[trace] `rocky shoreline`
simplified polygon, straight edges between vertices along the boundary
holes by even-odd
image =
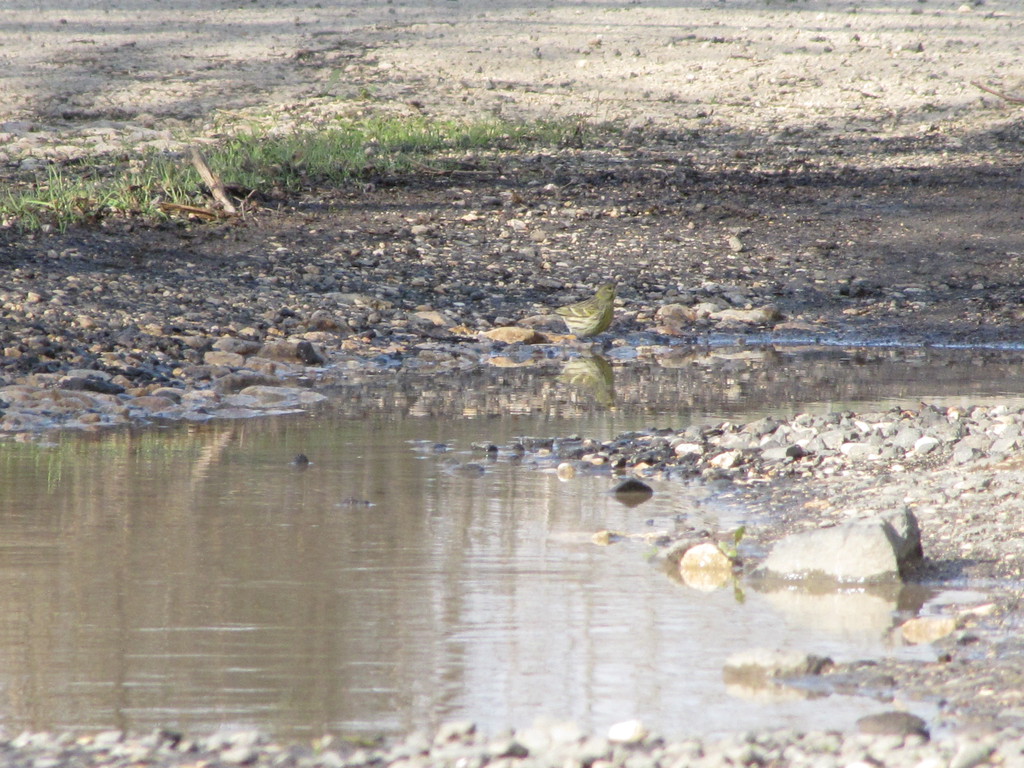
[[[979,765],[1021,766],[1024,762],[1024,737],[1018,729],[985,735],[933,738],[917,732],[903,733],[904,718],[865,720],[860,734],[776,732],[739,734],[720,738],[698,738],[667,742],[633,721],[614,725],[607,736],[584,734],[570,724],[541,724],[505,735],[489,736],[478,734],[471,722],[444,723],[434,735],[417,733],[388,744],[376,743],[361,745],[326,737],[307,744],[281,744],[256,731],[223,732],[201,738],[164,730],[136,738],[114,730],[84,737],[30,732],[0,743],[0,764],[41,768],[66,765],[113,768],[142,765],[177,766],[270,766],[280,768],[414,768],[418,766],[522,768],[673,768],[727,766],[869,766],[970,768]]]

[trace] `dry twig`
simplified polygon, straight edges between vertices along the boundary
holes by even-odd
[[[214,198],[219,202],[226,213],[233,214],[237,212],[227,193],[223,183],[211,170],[200,152],[195,146],[190,149],[192,163],[210,190]]]
[[[159,202],[158,207],[166,213],[175,213],[195,216],[207,220],[213,220],[225,218],[225,213],[208,208],[181,204],[166,202]]]
[[[1024,98],[1009,95],[976,81],[971,81],[971,84],[980,89],[986,92],[994,95],[1012,104],[1024,104]]]

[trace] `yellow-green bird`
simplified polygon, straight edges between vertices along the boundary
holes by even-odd
[[[605,331],[612,324],[614,313],[614,303],[616,287],[612,282],[600,286],[594,296],[586,300],[556,309],[555,312],[563,318],[570,332],[581,338],[596,335]]]

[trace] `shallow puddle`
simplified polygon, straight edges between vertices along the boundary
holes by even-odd
[[[609,494],[610,476],[587,476],[566,482],[500,455],[492,462],[473,443],[505,444],[517,435],[610,437],[625,430],[837,408],[876,409],[897,402],[1007,400],[1024,392],[1020,353],[737,349],[695,354],[672,368],[639,365],[584,374],[541,368],[370,382],[336,389],[330,405],[312,414],[60,437],[48,443],[0,442],[0,725],[6,730],[176,727],[205,733],[223,725],[259,726],[282,738],[316,735],[397,733],[466,717],[492,733],[546,716],[598,730],[632,716],[669,737],[760,727],[851,728],[855,719],[885,706],[873,700],[789,689],[782,697],[726,685],[721,670],[729,654],[753,647],[794,648],[846,660],[893,654],[929,659],[929,648],[898,647],[887,640],[896,617],[931,610],[945,598],[921,587],[890,595],[860,591],[825,595],[763,594],[742,584],[710,590],[686,585],[652,564],[640,540],[600,548],[589,541],[596,529],[659,530],[699,521],[726,531],[743,522],[743,511],[721,504],[700,487],[656,481],[654,498],[638,507],[625,507]],[[301,452],[313,462],[304,469],[291,462]]]

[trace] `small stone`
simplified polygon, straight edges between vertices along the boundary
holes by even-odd
[[[216,394],[223,395],[239,391],[247,387],[263,385],[274,386],[279,383],[278,377],[250,371],[242,371],[226,374],[216,379],[213,386]]]
[[[889,711],[865,716],[857,720],[858,731],[863,734],[878,735],[917,735],[927,739],[929,735],[926,723],[922,718],[907,712],[897,711]]]
[[[225,750],[220,753],[220,759],[227,763],[239,765],[249,764],[256,761],[258,755],[257,751],[248,746],[242,745],[235,746]]]
[[[681,579],[688,587],[703,592],[711,592],[729,584],[733,578],[733,561],[714,543],[704,542],[688,548],[679,560],[678,571]]]
[[[654,317],[658,332],[673,335],[681,335],[691,328],[698,316],[695,310],[690,307],[677,303],[662,305],[655,313]]]
[[[608,546],[619,539],[619,535],[609,530],[606,529],[593,533],[591,539],[592,543],[598,546]]]
[[[689,548],[679,560],[679,570],[725,571],[731,574],[733,565],[733,561],[716,544],[705,542]]]
[[[414,311],[411,316],[416,319],[431,325],[447,328],[454,326],[455,322],[445,313],[435,310]]]
[[[763,307],[750,309],[726,309],[710,313],[710,319],[727,324],[754,324],[758,325],[774,323],[783,317],[777,308],[771,305],[767,305]]]
[[[906,450],[910,450],[915,449],[916,445],[923,435],[920,429],[909,427],[903,427],[896,435],[893,440],[893,444]]]
[[[762,460],[769,462],[777,462],[800,458],[805,454],[804,449],[797,445],[783,446],[779,445],[766,448],[762,450],[761,455]]]
[[[298,354],[297,352],[298,342],[293,341],[278,340],[274,341],[269,341],[260,346],[255,354],[260,358],[289,362],[294,362],[298,360]]]
[[[90,375],[85,377],[74,377],[61,381],[61,389],[73,391],[84,391],[115,395],[124,393],[126,388],[106,378],[102,378],[97,376]]]
[[[182,400],[183,390],[177,388],[166,386],[156,388],[147,393],[150,395],[165,398],[171,400],[175,403],[179,403]]]
[[[906,641],[912,644],[923,644],[930,643],[947,636],[956,629],[956,621],[950,617],[934,616],[936,617],[919,617],[911,619],[900,626],[901,634]]]
[[[344,768],[349,764],[337,751],[330,749],[322,750],[317,753],[315,765],[319,768]]]
[[[510,758],[521,759],[529,756],[529,749],[518,741],[512,738],[498,740],[492,743],[488,746],[487,753],[492,758]]]
[[[698,456],[702,455],[703,451],[702,447],[699,443],[686,442],[677,443],[673,448],[673,451],[677,457],[681,457],[691,455]]]
[[[557,476],[560,480],[567,481],[573,479],[576,475],[576,469],[574,465],[568,462],[562,462],[557,467],[556,472]]]
[[[839,448],[840,453],[853,460],[867,460],[878,454],[878,447],[870,443],[856,442],[848,442],[842,444]]]
[[[954,464],[965,464],[980,456],[981,452],[977,449],[965,443],[961,443],[956,446],[953,452],[951,459]]]
[[[614,486],[611,491],[619,502],[631,507],[639,505],[652,497],[654,492],[650,486],[635,478],[627,478]]]
[[[305,340],[297,343],[296,348],[296,357],[304,364],[310,366],[323,366],[327,361],[325,355],[314,345],[310,342]]]
[[[609,729],[607,736],[608,740],[615,743],[628,744],[637,744],[641,742],[648,736],[649,732],[640,720],[628,720],[613,724]]]
[[[213,342],[212,347],[213,350],[224,352],[229,352],[244,356],[248,356],[256,352],[260,349],[261,343],[229,336],[225,336],[220,338]]]
[[[961,744],[956,754],[949,764],[949,768],[973,768],[987,761],[995,750],[995,744],[988,739],[978,740],[967,738]]]
[[[538,344],[547,342],[547,338],[534,329],[515,326],[503,326],[485,332],[483,335],[489,339],[509,344],[519,343],[526,344]]]
[[[435,745],[446,744],[452,742],[469,740],[476,732],[476,725],[473,721],[465,720],[451,721],[441,724],[433,739]]]
[[[98,733],[93,737],[92,742],[94,745],[103,746],[109,746],[120,742],[124,737],[123,731],[118,730],[109,730]]]
[[[177,407],[177,403],[168,398],[152,395],[146,395],[129,400],[127,404],[131,407],[140,409],[152,413],[156,413],[170,410]]]
[[[239,353],[222,351],[214,349],[205,353],[203,359],[204,363],[208,365],[224,366],[236,368],[245,365],[245,358]]]
[[[331,312],[321,309],[315,311],[311,314],[306,322],[306,327],[312,331],[324,331],[333,332],[341,330],[348,331],[348,325]]]
[[[719,454],[711,458],[708,463],[713,467],[721,469],[732,469],[739,466],[743,463],[743,455],[742,451],[736,450],[731,450]]]

